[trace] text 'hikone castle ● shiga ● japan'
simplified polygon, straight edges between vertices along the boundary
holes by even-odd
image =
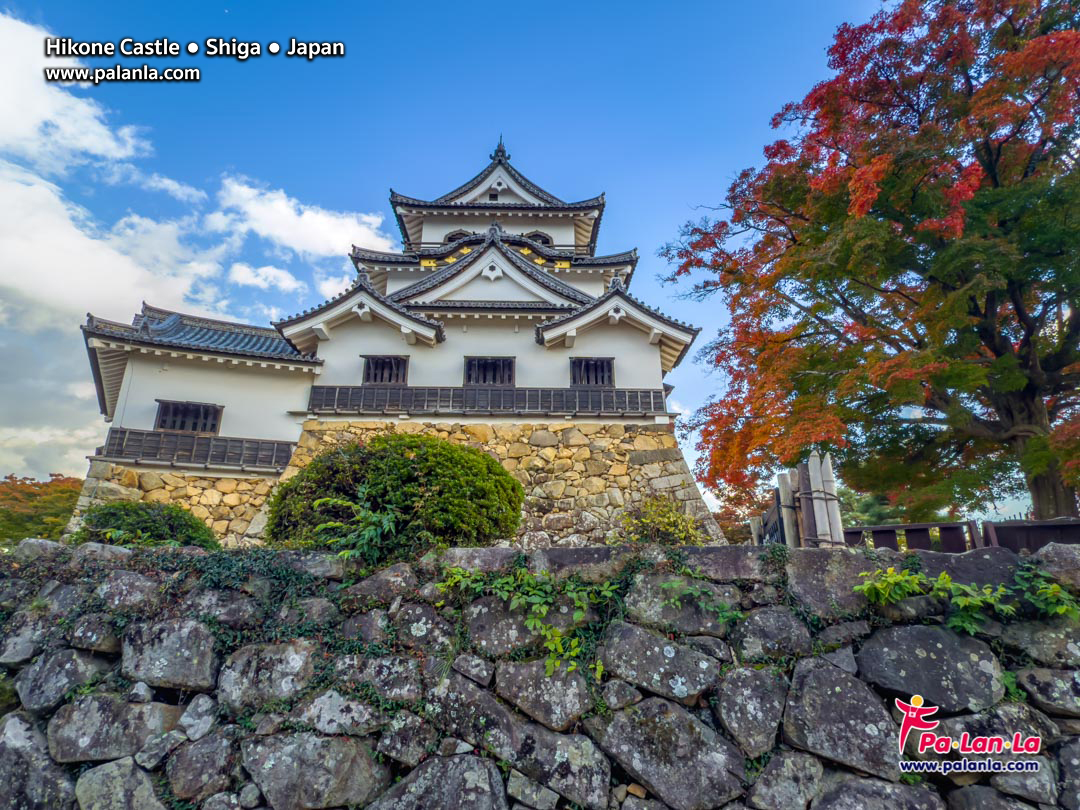
[[[699,330],[665,315],[629,294],[638,253],[595,254],[605,203],[604,196],[567,203],[531,182],[513,167],[501,141],[486,168],[459,188],[429,201],[391,192],[391,202],[404,241],[401,253],[352,248],[356,281],[341,294],[311,309],[268,326],[242,325],[144,306],[128,325],[89,315],[83,330],[100,407],[110,429],[97,451],[72,525],[90,504],[117,499],[173,502],[191,510],[228,543],[259,539],[265,520],[264,505],[275,482],[293,475],[322,449],[388,431],[426,433],[483,448],[523,483],[527,495],[518,544],[526,548],[602,541],[626,505],[656,492],[678,499],[689,514],[708,514],[674,438],[664,376],[683,359]]]

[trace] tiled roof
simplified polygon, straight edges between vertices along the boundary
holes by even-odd
[[[506,247],[503,240],[507,236],[496,221],[483,236],[482,243],[464,258],[440,269],[426,278],[393,293],[390,297],[396,301],[402,301],[438,286],[456,275],[475,262],[489,245],[493,245],[520,270],[533,280],[559,295],[579,303],[585,304],[594,301],[592,297],[537,267]],[[522,240],[534,245],[530,240]]]
[[[417,252],[388,252],[371,250],[353,245],[350,254],[351,259],[371,264],[389,264],[416,265],[420,261]]]
[[[501,138],[494,152],[489,157],[491,162],[478,174],[461,186],[437,198],[433,202],[448,202],[461,195],[465,194],[479,186],[484,180],[500,166],[504,167],[506,171],[515,181],[532,194],[550,205],[565,205],[564,201],[549,193],[527,179],[510,164],[510,159]]]
[[[358,268],[358,276],[352,285],[341,293],[314,307],[280,321],[275,322],[274,326],[279,329],[283,327],[305,319],[314,314],[329,308],[353,294],[357,289],[361,289],[375,300],[412,321],[435,329],[437,342],[445,341],[445,332],[442,323],[411,312],[399,303],[379,293],[372,285],[365,271]]]
[[[566,205],[563,201],[538,186],[527,179],[510,164],[510,159],[501,138],[494,152],[489,157],[492,162],[474,177],[461,186],[436,199],[435,202],[447,202],[474,189],[482,183],[484,179],[499,167],[503,166],[509,175],[524,188],[538,198],[551,205]]]
[[[425,200],[400,194],[391,189],[390,201],[403,237],[407,243],[410,239],[398,206],[413,207],[438,210],[451,210],[468,209],[485,211],[516,210],[542,210],[546,213],[584,211],[599,208],[599,214],[593,224],[590,245],[595,249],[595,241],[605,204],[605,195],[601,194],[589,199],[573,202],[564,201],[536,185],[510,164],[510,157],[501,140],[491,156],[489,165],[463,185],[433,200]],[[453,202],[454,199],[475,189],[500,167],[519,185],[542,202],[538,203],[518,203],[481,201],[469,202]]]
[[[391,189],[390,202],[395,205],[432,209],[476,209],[496,211],[501,210],[517,210],[542,208],[546,211],[566,211],[587,210],[601,206],[606,202],[603,194],[596,197],[574,202],[561,202],[539,206],[535,204],[526,202],[521,203],[480,201],[460,202],[444,202],[437,200],[424,200],[399,194]]]
[[[88,314],[87,323],[82,327],[85,333],[137,343],[187,349],[212,353],[316,363],[322,363],[316,356],[301,353],[272,328],[235,323],[179,313],[150,306],[144,303],[141,313],[135,316],[131,325],[105,320]]]
[[[584,306],[553,319],[537,325],[536,332],[537,342],[543,344],[543,331],[571,320],[600,308],[613,298],[621,298],[646,312],[662,323],[685,332],[689,332],[696,336],[701,332],[701,326],[692,326],[684,321],[679,321],[650,306],[626,292],[620,280],[616,278],[611,280],[608,292]]]
[[[512,301],[490,300],[444,300],[425,303],[416,303],[407,305],[410,310],[461,309],[524,310],[556,311],[577,310],[576,306],[555,304],[545,301]]]
[[[440,259],[460,251],[462,247],[487,242],[487,232],[475,232],[439,246],[414,251],[396,252],[376,251],[352,245],[351,257],[355,260],[375,265],[385,264],[416,265],[421,259],[428,258]],[[540,256],[553,261],[563,260],[571,262],[571,266],[584,267],[611,266],[631,264],[631,273],[638,260],[637,249],[602,256],[582,255],[570,250],[558,250],[532,240],[526,236],[503,231],[500,238],[506,244],[527,246]]]

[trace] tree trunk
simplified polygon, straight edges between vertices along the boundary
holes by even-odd
[[[1037,450],[1046,451],[1045,443],[1051,432],[1049,415],[1044,398],[1030,391],[1025,391],[1009,398],[1004,413],[999,411],[1004,423],[1012,426],[1019,434],[1012,444],[1018,462],[1022,464],[1033,440],[1038,442]],[[1024,474],[1032,501],[1035,520],[1045,520],[1057,517],[1079,517],[1077,491],[1063,480],[1058,458],[1052,457],[1044,470],[1036,474]]]
[[[1027,476],[1027,483],[1033,503],[1035,520],[1043,520],[1064,516],[1079,517],[1076,491],[1065,483],[1061,476],[1059,464],[1055,460],[1043,473]]]

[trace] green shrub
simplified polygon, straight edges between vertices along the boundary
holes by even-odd
[[[347,520],[351,515],[350,511],[327,507],[316,512],[315,501],[325,498],[355,500],[359,488],[365,478],[364,471],[368,456],[366,446],[351,444],[319,454],[295,476],[277,486],[270,500],[265,538],[273,545],[295,548],[309,547],[319,543],[315,530],[318,525],[332,519]]]
[[[369,546],[378,546],[378,554],[362,553],[364,557],[378,556],[382,561],[423,551],[438,543],[463,546],[482,545],[513,534],[518,526],[524,494],[522,486],[491,457],[475,449],[426,436],[392,434],[374,437],[364,445],[353,444],[321,454],[295,476],[278,487],[271,501],[266,534],[271,544],[288,547],[334,546],[363,552]]]
[[[77,543],[94,542],[128,546],[196,546],[210,550],[220,549],[220,545],[211,530],[200,520],[177,505],[140,502],[114,502],[93,506],[85,513],[83,523],[72,539]]]
[[[683,512],[677,501],[662,497],[650,497],[628,510],[623,517],[623,521],[627,537],[631,542],[655,544],[669,546],[702,545],[705,537],[696,518]]]

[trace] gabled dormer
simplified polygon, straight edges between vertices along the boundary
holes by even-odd
[[[456,236],[452,241],[422,250],[400,253],[377,251],[353,246],[350,256],[358,271],[366,272],[377,290],[393,297],[401,290],[438,274],[443,278],[445,270],[471,265],[478,258],[477,251],[484,251],[497,242],[499,251],[504,254],[513,252],[513,257],[502,260],[518,266],[525,264],[531,273],[544,275],[546,280],[576,288],[590,299],[604,293],[611,278],[617,276],[628,285],[638,260],[636,249],[610,255],[578,254],[571,250],[558,250],[530,236],[505,231],[497,219],[486,228]]]
[[[520,247],[504,241],[505,234],[497,222],[490,226],[479,242],[474,236],[464,240],[462,246],[465,250],[424,278],[390,294],[391,300],[411,308],[458,304],[469,301],[485,305],[497,304],[508,309],[545,305],[551,309],[574,309],[592,301],[593,297],[536,265],[534,252],[523,255]],[[511,237],[511,241],[527,244],[527,240]]]
[[[598,230],[604,207],[604,195],[576,202],[566,202],[532,182],[511,165],[509,156],[501,139],[486,168],[461,186],[432,200],[425,200],[396,193],[392,189],[390,199],[401,231],[406,251],[429,249],[453,242],[471,233],[482,232],[494,218],[507,232],[527,236],[539,244],[581,255],[594,255]]]

